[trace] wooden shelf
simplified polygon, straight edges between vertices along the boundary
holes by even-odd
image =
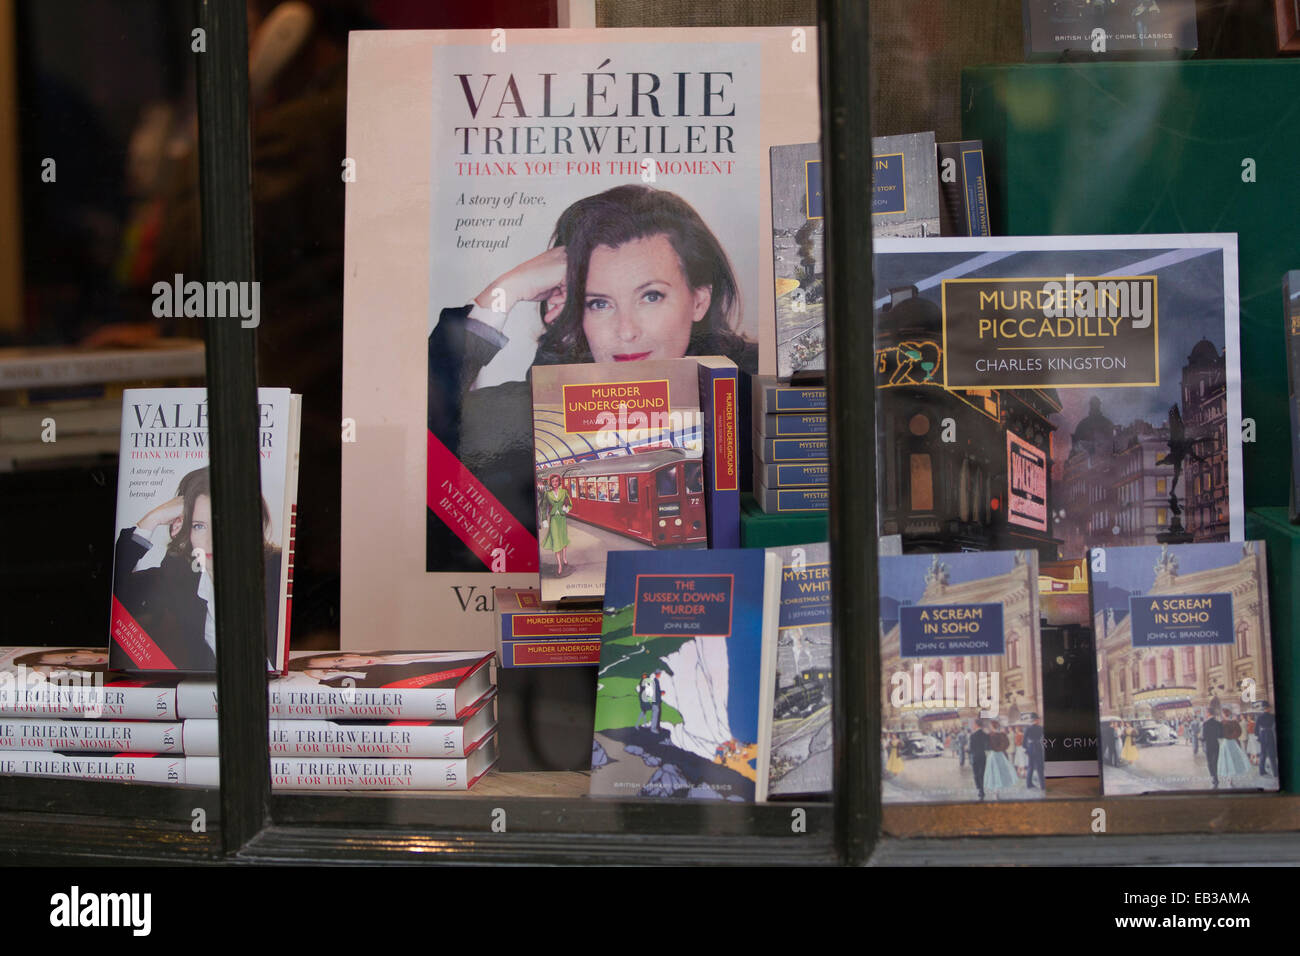
[[[1087,836],[1098,832],[1113,835],[1300,833],[1300,797],[1288,794],[1245,794],[1143,795],[1103,798],[1094,793],[1087,795],[1051,797],[1043,801],[970,804],[884,806],[882,830],[887,837],[916,838],[1063,836]],[[1093,831],[1097,808],[1105,811],[1105,831]]]

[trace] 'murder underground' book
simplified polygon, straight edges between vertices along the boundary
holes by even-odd
[[[1036,551],[1023,550],[982,554],[887,555],[880,558],[880,624],[882,716],[880,750],[883,771],[882,800],[893,803],[1027,800],[1045,796],[1045,762]]]
[[[883,239],[875,243],[875,357],[881,534],[901,534],[904,552],[1034,549],[1043,561],[1078,559],[1094,546],[1225,541],[1243,536],[1241,416],[1235,235],[1148,235],[1136,236]]]
[[[1265,551],[1262,541],[1094,549],[1089,558],[1094,626],[1098,659],[1099,753],[1103,795],[1189,790],[1278,790],[1279,782],[1278,746]]]

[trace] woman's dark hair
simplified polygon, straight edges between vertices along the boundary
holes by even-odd
[[[46,655],[68,653],[89,650],[99,650],[99,648],[77,647],[47,647],[15,657],[12,662],[14,665],[27,667],[44,666],[65,666],[72,669],[88,670],[98,668],[102,669],[106,665],[98,664],[54,665],[45,663],[43,659]]]
[[[205,495],[211,500],[210,479],[209,469],[206,467],[190,472],[181,479],[177,486],[176,497],[183,498],[182,530],[169,542],[167,549],[168,553],[189,560],[192,552],[191,531],[195,506],[198,498]],[[269,540],[271,525],[271,517],[269,508],[265,498],[261,496],[261,503],[264,543],[264,552],[273,553],[279,550]]]
[[[567,260],[565,305],[540,338],[534,364],[541,365],[590,362],[593,358],[582,327],[585,304],[586,281],[591,254],[598,246],[618,247],[633,240],[664,234],[673,246],[690,289],[711,288],[711,301],[704,318],[692,326],[687,354],[727,356],[745,367],[755,364],[755,345],[733,329],[739,307],[739,291],[728,257],[717,239],[695,210],[676,194],[640,185],[625,185],[576,201],[561,214],[552,236],[551,247],[564,246]]]

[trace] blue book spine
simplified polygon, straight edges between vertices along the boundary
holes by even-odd
[[[761,461],[766,464],[782,462],[803,462],[827,459],[829,455],[829,444],[826,438],[774,438],[764,439],[756,436],[754,440],[754,448]]]
[[[829,479],[829,463],[825,459],[805,462],[764,464],[756,460],[754,467],[757,483],[769,489],[818,486],[827,487]]]
[[[738,370],[734,363],[714,359],[699,365],[700,405],[704,428],[704,464],[709,548],[740,548],[740,399]]]
[[[771,489],[756,485],[756,498],[760,508],[767,514],[775,514],[804,513],[825,511],[829,505],[829,489],[824,487],[812,487],[788,489]]]
[[[982,144],[968,149],[964,143],[961,153],[962,185],[964,193],[967,235],[981,237],[991,235],[983,151]]]
[[[826,436],[828,429],[826,414],[768,414],[759,425],[764,438],[802,437],[811,437]]]

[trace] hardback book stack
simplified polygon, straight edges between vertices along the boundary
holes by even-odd
[[[330,651],[295,654],[287,675],[271,679],[269,691],[272,788],[280,790],[466,790],[497,761],[490,654],[397,651],[357,653]],[[109,670],[106,648],[0,648],[0,773],[205,786],[219,785],[216,681],[167,677],[144,682]]]
[[[183,725],[177,710],[177,677],[141,680],[108,670],[108,649],[101,647],[0,647],[0,774],[98,779],[171,784],[217,785],[215,767],[191,768],[184,754]]]
[[[766,513],[804,513],[825,511],[829,499],[829,476],[826,387],[783,385],[774,376],[757,376],[751,381],[754,463],[754,493],[759,507]]]
[[[497,762],[496,723],[492,699],[497,691],[491,680],[492,653],[408,651],[310,651],[292,653],[287,674],[271,680],[268,699],[272,789],[280,790],[468,790]],[[217,762],[217,688],[215,680],[183,680],[177,688],[177,710],[185,719],[186,753],[214,773]]]

